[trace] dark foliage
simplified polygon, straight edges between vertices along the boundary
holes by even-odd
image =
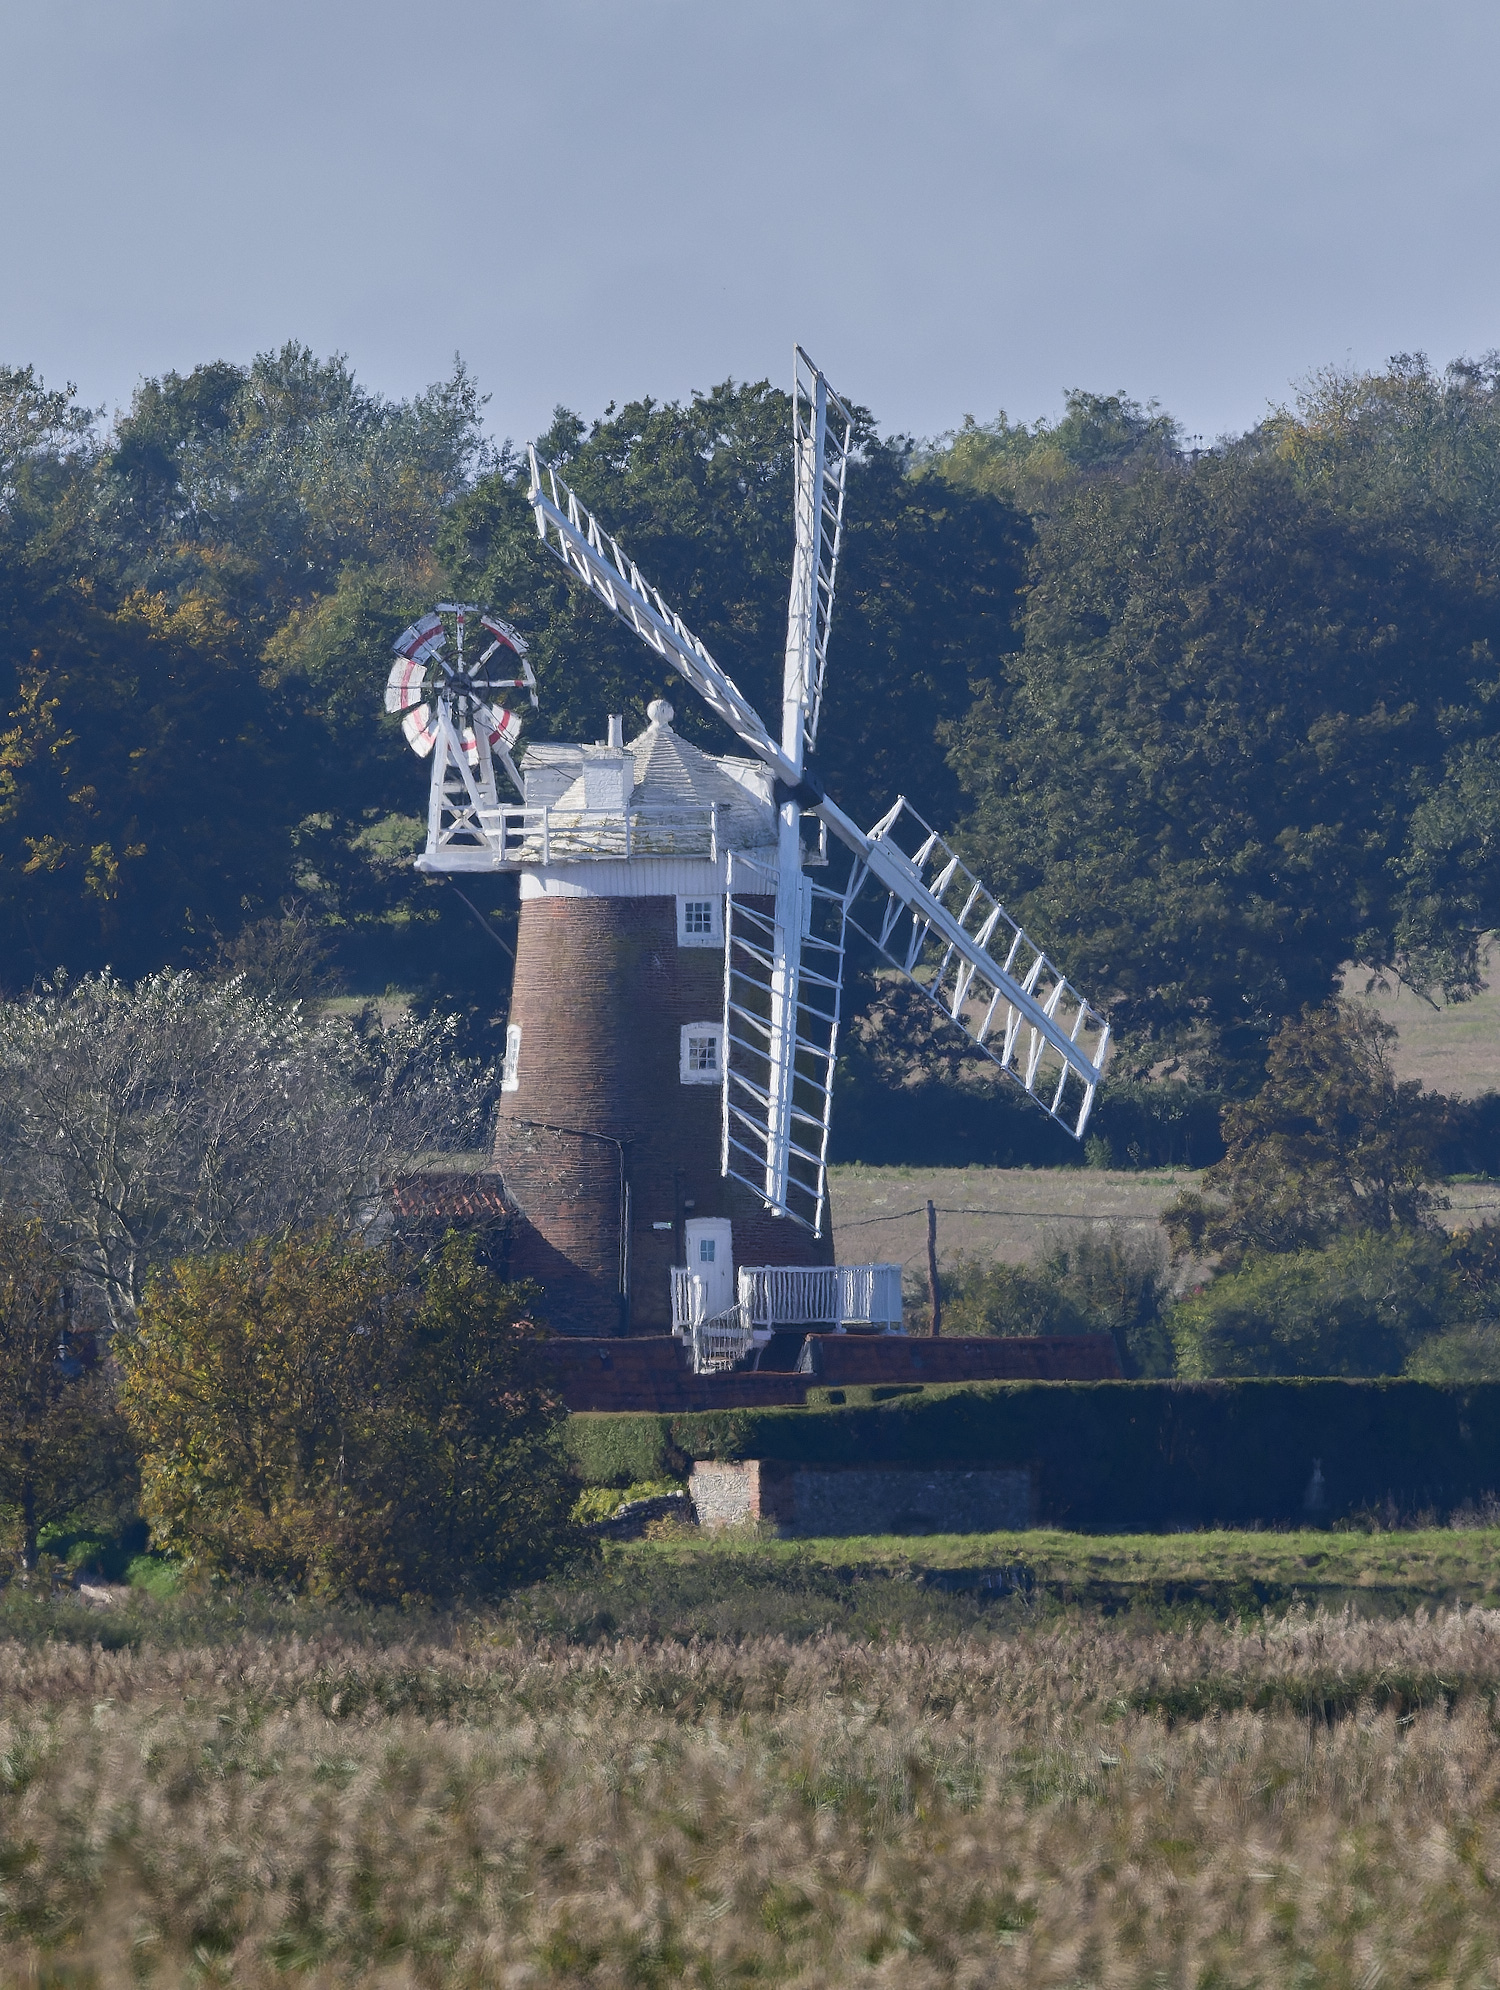
[[[570,1418],[569,1444],[584,1473],[626,1454],[736,1459],[758,1458],[825,1466],[883,1463],[932,1469],[960,1465],[1032,1465],[1038,1523],[1100,1531],[1222,1525],[1322,1524],[1393,1501],[1397,1509],[1450,1511],[1493,1494],[1500,1447],[1500,1383],[1448,1386],[1392,1379],[1094,1383],[1001,1383],[928,1387],[880,1405],[708,1412],[671,1416],[587,1415]]]

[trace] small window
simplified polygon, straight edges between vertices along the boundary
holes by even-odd
[[[723,945],[722,899],[717,896],[678,896],[677,901],[677,935],[679,945],[685,947],[718,947]]]
[[[509,1025],[506,1032],[506,1043],[502,1072],[501,1089],[507,1093],[519,1090],[519,1074],[518,1070],[522,1031],[520,1025]]]
[[[700,1238],[699,1253],[699,1259],[701,1263],[714,1263],[716,1256],[716,1240],[712,1238]]]
[[[723,1071],[723,1027],[720,1023],[703,1022],[684,1025],[681,1032],[680,1073],[682,1083],[716,1085],[721,1082]]]

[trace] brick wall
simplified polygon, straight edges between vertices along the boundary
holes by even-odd
[[[825,1536],[923,1532],[984,1532],[1025,1529],[1033,1523],[1032,1473],[1027,1467],[930,1470],[896,1467],[801,1467],[765,1460],[737,1462],[696,1461],[689,1484],[700,1524],[714,1528],[758,1523],[784,1535]]]
[[[816,1241],[796,1225],[769,1217],[756,1197],[720,1175],[720,1094],[717,1087],[682,1085],[679,1074],[681,1026],[722,1017],[723,951],[677,946],[675,898],[527,898],[521,905],[510,1021],[522,1029],[517,1091],[502,1094],[493,1156],[509,1195],[522,1214],[511,1252],[512,1276],[536,1278],[546,1290],[548,1319],[556,1332],[598,1335],[620,1331],[620,1157],[612,1141],[625,1141],[631,1193],[631,1329],[659,1334],[670,1325],[669,1267],[682,1261],[684,1216],[730,1218],[736,1263],[832,1263],[831,1236]]]

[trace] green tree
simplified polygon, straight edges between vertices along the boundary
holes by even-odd
[[[1248,1087],[1278,1021],[1330,996],[1348,959],[1397,966],[1420,980],[1437,973],[1456,994],[1473,987],[1473,929],[1500,914],[1488,844],[1466,803],[1487,761],[1474,762],[1475,741],[1491,736],[1496,626],[1493,525],[1478,513],[1466,524],[1474,561],[1454,561],[1441,515],[1429,505],[1418,521],[1313,474],[1280,434],[1260,433],[1189,463],[1157,447],[1051,487],[1039,512],[1021,653],[1003,679],[985,687],[955,737],[955,767],[976,799],[967,839],[977,867],[1112,1015],[1121,1036],[1120,1073],[1226,1074]]]
[[[1218,1253],[1232,1270],[1248,1255],[1316,1249],[1342,1232],[1418,1229],[1440,1203],[1438,1155],[1446,1116],[1441,1102],[1424,1095],[1417,1080],[1398,1081],[1390,1063],[1397,1032],[1363,1004],[1337,1001],[1285,1022],[1272,1040],[1263,1087],[1253,1098],[1231,1104],[1222,1115],[1226,1155],[1203,1175],[1203,1189],[1181,1197],[1162,1214],[1177,1252]]]
[[[140,1451],[144,1508],[158,1542],[197,1568],[378,1599],[477,1591],[545,1571],[578,1546],[566,1520],[572,1492],[553,1440],[563,1407],[541,1384],[536,1362],[539,1333],[523,1316],[536,1294],[497,1283],[450,1241],[420,1286],[390,1259],[323,1232],[177,1263],[151,1287],[137,1332],[122,1344],[123,1409]]]
[[[37,1220],[0,1208],[0,1502],[16,1515],[21,1567],[36,1568],[39,1530],[59,1520],[130,1474],[120,1422],[92,1334],[77,1327],[69,1301],[68,1269]]]
[[[1066,394],[1064,415],[1055,422],[1043,418],[1030,425],[1011,422],[1003,410],[992,423],[978,423],[971,417],[918,456],[918,468],[963,487],[1019,502],[1030,512],[1044,512],[1052,500],[1086,478],[1178,455],[1181,439],[1177,423],[1154,404],[1145,407],[1123,391],[1105,396],[1074,388]]]
[[[379,688],[391,635],[441,588],[431,546],[446,508],[497,459],[482,435],[482,401],[464,368],[408,402],[388,402],[360,387],[346,363],[291,345],[242,367],[220,362],[143,383],[128,414],[105,436],[69,391],[48,390],[30,369],[0,369],[0,984],[13,990],[62,966],[77,974],[110,964],[131,978],[166,964],[191,964],[295,895],[306,901],[363,971],[408,982],[431,975],[439,933],[450,972],[493,975],[492,946],[470,940],[465,910],[359,841],[413,801],[411,758],[397,728],[379,716]],[[317,667],[329,619],[359,652],[350,696],[341,702]],[[375,626],[348,627],[349,598],[380,604]]]
[[[581,1545],[565,1524],[577,1492],[557,1439],[564,1407],[544,1384],[537,1356],[545,1335],[531,1320],[542,1294],[535,1286],[503,1283],[474,1261],[471,1244],[450,1235],[424,1274],[419,1301],[404,1314],[394,1376],[386,1385],[385,1474],[401,1545],[403,1588],[432,1585],[444,1593],[480,1592],[545,1575]]]
[[[850,471],[827,695],[816,764],[830,791],[855,813],[873,816],[903,791],[936,823],[950,825],[962,803],[943,734],[967,712],[976,685],[996,681],[1013,646],[1028,528],[1008,502],[934,479],[913,479],[908,444],[879,438],[861,411],[859,454]],[[778,711],[792,547],[790,403],[767,383],[726,383],[685,403],[633,402],[591,424],[562,409],[540,445],[764,715]],[[594,600],[573,585],[538,544],[520,465],[503,465],[445,515],[438,553],[464,594],[500,604],[529,637],[541,687],[540,731],[563,739],[601,737],[607,715],[623,711],[631,728],[644,725],[646,703],[663,694],[676,706],[678,729],[713,751],[733,750],[733,740],[690,691]]]

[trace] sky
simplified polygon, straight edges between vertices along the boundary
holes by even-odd
[[[1393,352],[1423,350],[1439,363],[1499,346],[1500,7],[1466,0],[628,0],[0,0],[0,363],[27,364],[113,411],[142,377],[303,340],[321,354],[345,351],[365,384],[400,398],[447,374],[458,351],[478,376],[496,437],[536,434],[559,403],[594,416],[611,400],[682,397],[729,377],[789,382],[794,340],[885,427],[931,438],[964,419],[1055,415],[1070,386],[1157,400],[1199,437],[1243,430],[1324,365],[1375,367]]]

